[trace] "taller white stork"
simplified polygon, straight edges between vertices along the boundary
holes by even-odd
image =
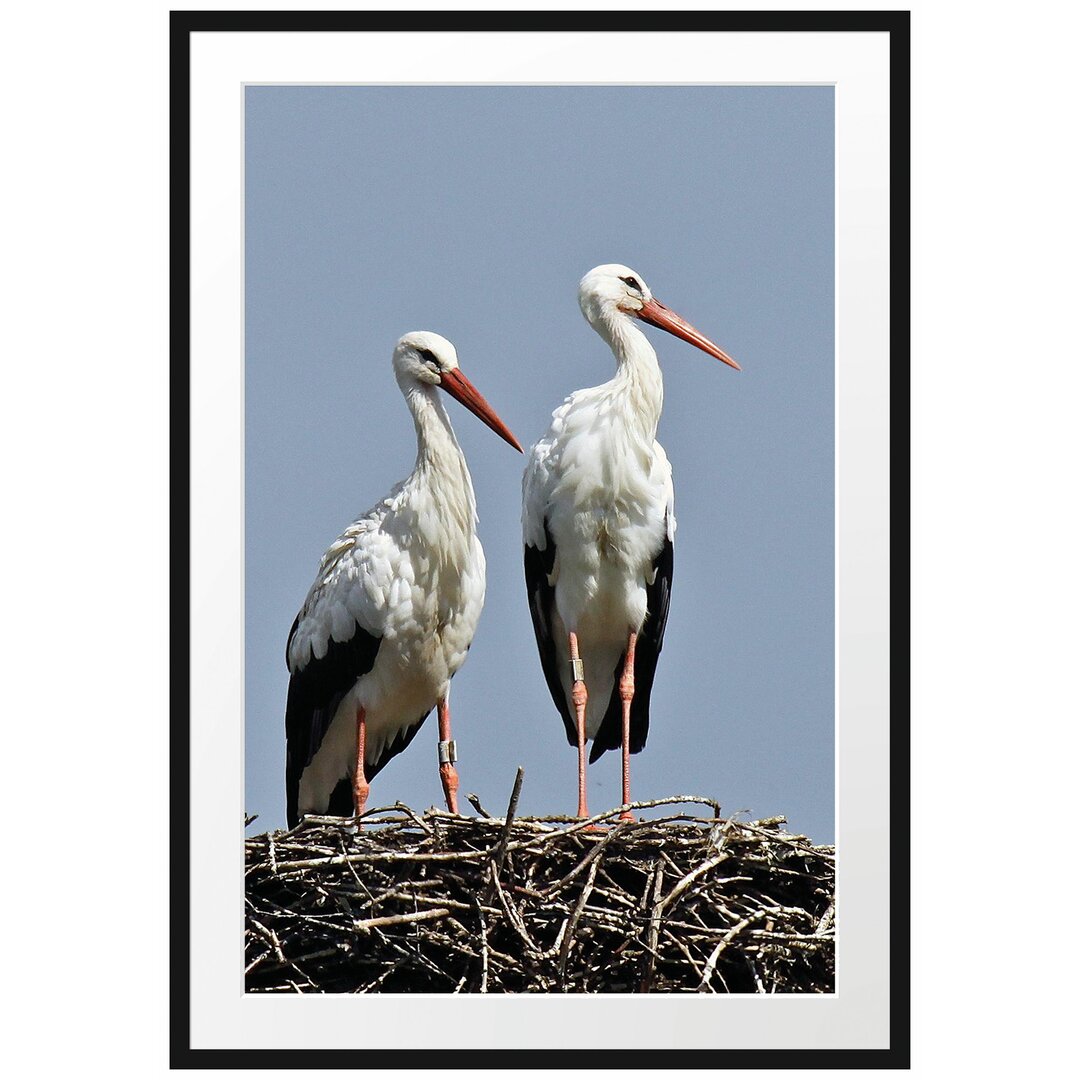
[[[438,707],[440,775],[448,810],[457,813],[456,747],[450,735],[449,681],[464,662],[480,616],[485,594],[485,557],[475,530],[477,515],[471,476],[437,390],[444,389],[520,452],[519,442],[460,370],[454,345],[431,332],[412,332],[399,339],[393,352],[393,369],[417,429],[417,459],[412,473],[369,511],[351,524],[323,555],[318,572],[288,637],[286,660],[291,675],[286,708],[287,763],[286,768],[287,817],[290,828],[306,813],[362,814],[372,777],[409,744],[432,709]]]
[[[649,723],[649,699],[667,616],[673,566],[674,517],[671,466],[655,436],[662,407],[663,385],[656,353],[637,324],[641,321],[668,331],[736,369],[740,366],[694,327],[655,298],[639,274],[621,264],[605,264],[588,271],[579,286],[579,303],[586,320],[611,348],[618,364],[615,377],[602,385],[576,391],[554,412],[548,433],[532,447],[523,481],[523,521],[525,574],[533,625],[547,685],[564,722],[568,741],[578,749],[578,816],[587,817],[585,741],[594,740],[589,762],[622,745],[622,804],[630,803],[629,756],[645,747]]]

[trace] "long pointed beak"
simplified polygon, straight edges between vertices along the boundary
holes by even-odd
[[[688,342],[710,355],[736,369],[741,371],[740,365],[704,335],[678,314],[653,297],[647,301],[637,314],[639,318]]]
[[[465,375],[458,369],[442,373],[440,386],[519,452],[523,450],[517,439],[497,415],[489,404]]]

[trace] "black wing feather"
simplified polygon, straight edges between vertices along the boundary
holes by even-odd
[[[653,564],[655,573],[653,584],[647,587],[647,615],[636,643],[634,669],[635,687],[630,716],[630,754],[636,754],[645,747],[648,733],[650,697],[658,658],[661,651],[668,613],[673,569],[673,542],[668,538]],[[613,690],[606,713],[595,738],[589,761],[594,763],[605,751],[622,748],[622,706],[619,684],[625,659],[624,650],[615,669]]]
[[[382,639],[367,632],[357,624],[352,637],[343,643],[330,639],[327,652],[321,659],[312,658],[292,675],[289,685],[285,720],[287,745],[286,769],[287,820],[290,828],[298,822],[298,796],[301,776],[319,748],[342,700],[358,679],[373,667]],[[289,634],[290,644],[299,623],[298,615]],[[379,767],[403,747],[385,754]]]
[[[375,763],[365,763],[365,774],[368,780],[373,779],[391,759],[405,750],[409,745],[429,715],[433,710],[429,710],[411,725],[400,730],[396,736],[385,746],[381,755]]]
[[[546,547],[542,550],[530,545],[525,545],[524,568],[531,616],[542,667],[550,693],[564,723],[568,741],[572,745],[577,746],[576,722],[570,711],[558,669],[559,665],[552,625],[555,604],[554,589],[549,583],[549,576],[555,561],[556,549],[545,519],[544,524]]]

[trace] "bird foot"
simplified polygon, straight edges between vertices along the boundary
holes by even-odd
[[[440,766],[440,776],[448,811],[453,814],[458,814],[457,792],[459,788],[459,779],[457,771],[452,764],[448,763]]]
[[[354,805],[354,817],[358,818],[365,812],[368,795],[371,787],[366,783],[354,783],[353,787]],[[357,829],[363,829],[363,823],[357,819],[356,823]]]

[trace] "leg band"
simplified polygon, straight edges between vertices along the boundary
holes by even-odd
[[[438,756],[440,765],[447,764],[452,764],[458,760],[456,740],[446,740],[438,742]]]

